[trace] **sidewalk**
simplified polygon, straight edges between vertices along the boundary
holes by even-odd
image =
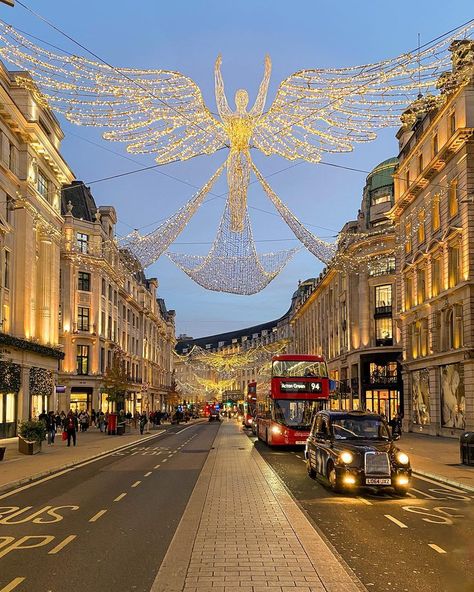
[[[12,438],[5,440],[0,440],[0,446],[7,446],[4,460],[0,462],[0,492],[52,473],[64,468],[106,453],[129,444],[143,440],[159,433],[166,426],[157,426],[158,429],[153,429],[141,436],[138,429],[132,429],[131,433],[120,436],[109,436],[92,427],[86,432],[78,432],[77,437],[77,447],[67,447],[67,442],[62,441],[60,433],[56,435],[55,444],[49,447],[45,441],[42,445],[42,452],[31,456],[18,453],[18,438]]]
[[[460,464],[459,439],[440,437],[405,432],[396,444],[409,455],[412,467],[415,473],[441,481],[445,483],[466,488],[470,491],[474,491],[474,466],[468,466]]]
[[[257,452],[249,438],[233,422],[222,424],[170,546],[160,568],[150,592],[354,592],[366,590],[323,540],[291,497],[272,469]]]

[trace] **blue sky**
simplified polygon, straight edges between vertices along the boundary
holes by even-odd
[[[429,0],[386,2],[355,2],[321,3],[311,0],[290,2],[278,0],[201,0],[174,2],[159,0],[143,0],[139,2],[83,0],[78,2],[23,0],[30,8],[40,13],[104,59],[118,66],[177,70],[191,77],[201,88],[208,106],[214,111],[213,66],[216,56],[221,52],[223,59],[222,69],[229,100],[238,88],[246,88],[253,99],[261,79],[264,55],[269,52],[274,64],[267,102],[269,106],[281,79],[302,68],[346,66],[374,62],[416,48],[418,32],[422,44],[473,17],[472,0],[451,2],[448,10],[444,2]],[[159,278],[159,293],[177,313],[177,333],[185,332],[196,337],[231,330],[277,318],[286,311],[298,280],[318,275],[323,265],[303,249],[264,291],[254,296],[240,296],[204,291],[164,257],[147,270],[147,275]],[[366,175],[321,165],[301,164],[272,177],[269,181],[280,197],[316,235],[330,239],[343,224],[357,214]],[[116,232],[123,234],[169,216],[192,196],[193,189],[154,170],[91,185],[97,204],[115,206],[119,220]],[[153,164],[152,156],[131,156],[136,161],[131,163],[123,145],[102,140],[100,129],[74,127],[60,118],[66,135],[62,152],[78,179],[87,182]],[[249,203],[255,239],[261,253],[295,246],[291,232],[278,217],[261,189],[254,185],[249,191]],[[173,251],[203,254],[209,250],[225,201],[215,199],[203,206],[173,247]],[[359,146],[349,155],[328,155],[325,161],[369,171],[379,162],[398,153],[394,129],[383,131],[375,142]],[[77,54],[81,51],[18,5],[13,9],[0,5],[0,18]],[[222,153],[164,166],[163,171],[199,187],[209,178],[225,157]],[[286,168],[290,163],[282,159],[253,155],[264,176]],[[214,187],[217,194],[226,192],[225,178]]]

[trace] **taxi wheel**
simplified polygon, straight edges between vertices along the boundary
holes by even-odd
[[[409,491],[405,488],[399,488],[395,487],[394,490],[396,495],[402,497],[406,497],[408,492]]]
[[[316,472],[311,466],[309,458],[306,461],[307,474],[311,479],[315,479],[316,477]]]
[[[331,489],[335,492],[340,492],[341,488],[338,484],[336,471],[333,463],[329,461],[327,469],[327,476],[329,483]]]

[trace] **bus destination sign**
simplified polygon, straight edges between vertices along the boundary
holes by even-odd
[[[280,388],[281,392],[290,393],[296,393],[300,392],[309,393],[322,393],[322,383],[314,381],[310,382],[283,381],[280,384]]]

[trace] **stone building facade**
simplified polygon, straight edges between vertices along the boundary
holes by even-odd
[[[175,344],[174,311],[168,311],[163,299],[157,298],[158,282],[156,278],[147,279],[139,265],[126,251],[120,250],[115,240],[116,212],[111,206],[97,207],[90,190],[80,182],[75,182],[62,190],[62,208],[64,217],[63,246],[61,253],[61,295],[60,338],[65,354],[59,377],[59,408],[64,410],[101,409],[105,411],[112,408],[107,399],[108,395],[104,387],[105,372],[114,362],[114,356],[119,355],[128,384],[125,410],[131,412],[163,409],[173,390],[172,350]]]
[[[456,90],[444,85],[449,76],[444,75],[439,88],[447,97],[442,107],[410,119],[411,108],[405,115],[403,125],[397,135],[400,146],[400,161],[395,177],[395,203],[391,215],[397,222],[399,248],[397,252],[398,283],[397,296],[398,322],[401,329],[404,353],[405,421],[407,429],[448,436],[458,436],[464,429],[474,429],[474,143],[474,80]],[[451,48],[454,73],[470,60],[471,73],[474,42],[454,42]]]
[[[293,329],[294,353],[325,355],[331,378],[336,381],[336,390],[331,397],[331,407],[337,409],[367,409],[386,414],[389,419],[399,412],[403,412],[403,403],[401,375],[401,350],[400,333],[393,320],[397,288],[395,278],[395,229],[387,214],[393,205],[394,193],[393,175],[397,162],[395,157],[379,164],[368,176],[363,194],[362,204],[357,220],[349,222],[343,227],[337,254],[332,263],[317,277],[300,284],[290,322]]]
[[[60,203],[60,187],[72,181],[73,174],[61,156],[60,149],[63,134],[55,117],[37,103],[31,93],[16,83],[16,75],[29,76],[25,73],[10,72],[0,62],[0,336],[0,438],[16,435],[17,420],[23,420],[55,405],[54,388],[58,371],[58,364],[63,355],[59,347],[58,323],[59,301],[59,265],[62,222]]]

